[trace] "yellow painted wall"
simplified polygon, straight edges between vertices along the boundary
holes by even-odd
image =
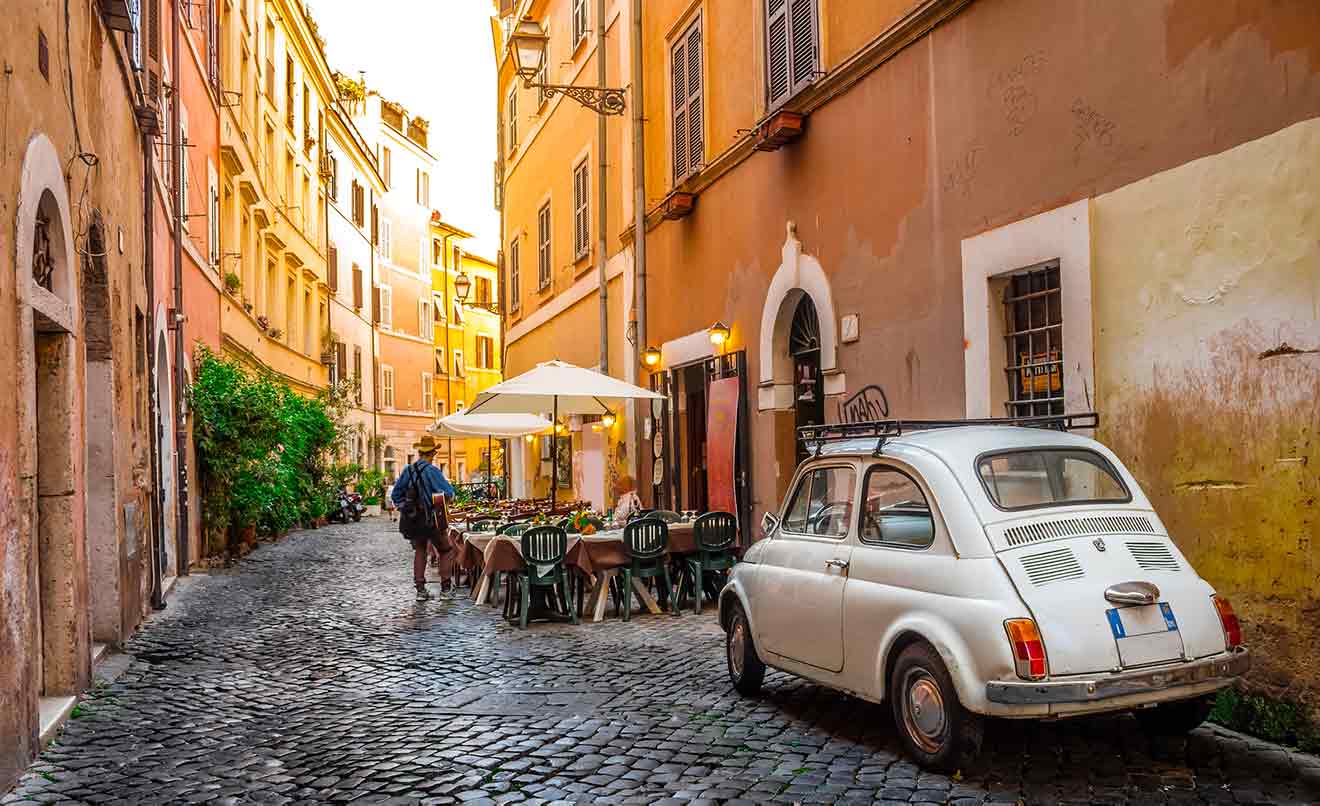
[[[505,251],[509,241],[518,238],[520,254],[520,288],[511,290],[521,304],[510,304],[510,327],[595,269],[599,233],[598,188],[597,113],[559,95],[541,104],[536,89],[525,89],[505,61],[499,73],[499,99],[501,115],[505,119],[504,190]],[[547,83],[597,85],[596,37],[590,32],[575,50],[571,45],[570,0],[537,3],[532,12],[549,35]],[[631,143],[630,117],[616,114],[607,119],[608,200],[606,217],[607,251],[611,256],[623,248],[618,235],[631,224],[630,195],[620,170]],[[586,257],[577,257],[573,236],[573,171],[585,157],[590,179],[590,248]],[[551,206],[551,284],[543,290],[539,287],[537,257],[537,214],[547,200]],[[621,57],[629,32],[617,19],[606,33],[607,86],[623,86]],[[511,148],[508,139],[508,94],[516,90],[518,145]],[[588,27],[594,30],[594,11]]]
[[[1320,662],[1313,648],[1320,642],[1320,365],[1320,187],[1320,119],[1311,119],[1265,137],[1155,175],[1095,199],[1094,274],[1097,391],[1104,440],[1118,451],[1145,487],[1177,543],[1206,579],[1233,598],[1257,652],[1253,680],[1268,686],[1282,680],[1312,692],[1311,710],[1320,717]]]

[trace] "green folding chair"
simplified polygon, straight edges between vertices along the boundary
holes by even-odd
[[[707,513],[697,518],[694,524],[694,534],[697,550],[685,558],[685,571],[680,583],[679,594],[681,598],[684,588],[688,589],[694,601],[694,613],[700,613],[706,572],[711,572],[720,575],[721,583],[716,586],[713,596],[718,597],[718,591],[725,573],[738,562],[733,550],[737,534],[737,518],[729,512],[716,511]]]
[[[570,606],[568,576],[563,562],[567,551],[567,536],[563,529],[556,527],[538,527],[526,530],[521,536],[523,558],[526,564],[523,569],[514,573],[519,590],[520,606],[519,617],[520,627],[527,628],[533,588],[552,589],[558,587],[562,606],[568,613],[573,624],[578,624],[576,609]]]
[[[656,580],[657,584],[663,584],[665,593],[673,604],[674,600],[666,555],[668,544],[668,524],[661,520],[647,517],[636,520],[626,525],[623,534],[623,540],[631,562],[623,569],[622,596],[622,619],[629,622],[632,608],[633,579]]]

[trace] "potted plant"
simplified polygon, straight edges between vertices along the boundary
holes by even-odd
[[[241,287],[241,278],[234,272],[230,271],[225,274],[223,279],[225,290],[232,295],[236,293]]]
[[[283,331],[278,328],[270,328],[267,332],[268,337],[275,340],[279,340],[283,338]]]
[[[253,304],[249,298],[244,297],[242,301],[243,307],[246,312],[251,313],[253,309]]]
[[[261,315],[255,318],[259,328],[264,331],[268,331],[270,327],[269,319],[265,315]]]

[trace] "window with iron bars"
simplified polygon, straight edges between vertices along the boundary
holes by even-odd
[[[1004,293],[1006,359],[1005,364],[1009,394],[1005,404],[1008,417],[1064,414],[1063,353],[1060,267],[1056,261],[1009,277]]]

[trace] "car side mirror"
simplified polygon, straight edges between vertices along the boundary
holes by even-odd
[[[761,521],[761,526],[764,536],[769,537],[780,525],[779,519],[772,512],[765,512]]]

